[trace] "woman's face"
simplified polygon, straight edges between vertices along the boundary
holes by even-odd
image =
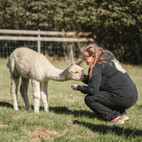
[[[87,65],[91,65],[94,60],[94,55],[90,56],[84,56],[83,54],[84,61],[85,61]]]

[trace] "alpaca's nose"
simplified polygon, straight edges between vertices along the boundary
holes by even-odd
[[[82,75],[82,81],[85,80],[86,80],[87,76],[84,72]]]

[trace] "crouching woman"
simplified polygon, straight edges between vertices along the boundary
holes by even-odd
[[[129,119],[129,118],[126,113],[126,109],[130,108],[132,106],[136,103],[138,96],[136,87],[134,83],[131,79],[130,77],[120,64],[114,57],[114,56],[110,51],[102,49],[95,44],[90,44],[85,46],[81,49],[82,55],[86,63],[89,67],[88,75],[86,75],[86,79],[83,82],[87,84],[87,86],[82,86],[74,84],[70,87],[75,90],[78,90],[83,93],[87,94],[85,98],[85,102],[88,107],[97,114],[104,120],[109,122],[111,124],[115,123],[122,124],[124,123],[124,121]]]

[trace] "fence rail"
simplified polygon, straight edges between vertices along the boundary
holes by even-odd
[[[65,32],[61,31],[63,32],[57,31],[44,31],[36,30],[38,31],[26,30],[12,30],[4,29],[0,29],[0,33],[4,34],[8,33],[9,34],[25,34],[29,35],[27,34],[32,35],[39,35],[37,34],[44,35],[59,35],[66,36],[64,35],[69,36],[76,36],[74,35],[83,36],[87,36],[91,35],[91,32]]]
[[[60,37],[62,38],[54,37],[30,37],[20,36],[22,37],[16,36],[0,36],[0,40],[12,40],[27,41],[47,41],[51,42],[49,41],[54,42],[87,42],[91,41],[90,42],[94,40],[91,38],[70,38]]]

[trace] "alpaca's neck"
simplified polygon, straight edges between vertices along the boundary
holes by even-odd
[[[48,75],[50,74],[47,74],[48,78],[52,80],[59,81],[64,81],[69,80],[68,72],[68,68],[64,69],[65,70],[57,69],[57,68],[53,66],[52,69],[52,74]]]

